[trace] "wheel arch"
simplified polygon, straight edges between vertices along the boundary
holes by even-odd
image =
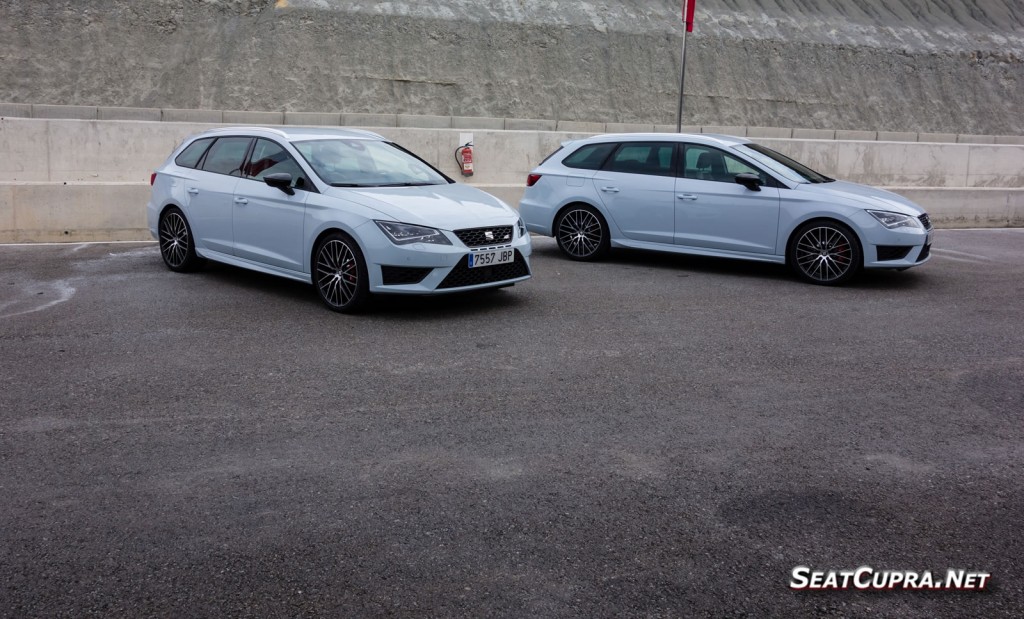
[[[172,202],[168,202],[158,210],[157,219],[158,222],[163,218],[167,211],[173,208],[179,210],[185,215],[186,219],[188,219],[188,215],[185,210],[182,206],[176,203]]]
[[[312,279],[313,271],[313,266],[315,259],[315,254],[323,239],[334,233],[342,233],[354,242],[365,259],[366,253],[366,249],[353,232],[335,224],[327,226],[317,234],[309,248],[307,256],[308,262],[308,271]]]
[[[797,233],[806,226],[813,223],[822,223],[837,224],[850,231],[860,250],[861,258],[860,263],[856,268],[863,269],[865,260],[864,249],[865,244],[858,231],[854,226],[840,218],[825,216],[815,216],[802,221],[793,226],[789,233],[786,243],[784,256],[786,266],[792,266],[790,259],[792,247],[797,237]]]
[[[557,237],[557,232],[556,225],[564,213],[571,208],[580,206],[589,208],[594,210],[603,221],[607,229],[611,232],[609,217],[604,212],[601,207],[585,200],[575,199],[568,202],[556,210],[551,224],[552,232],[552,236]]]

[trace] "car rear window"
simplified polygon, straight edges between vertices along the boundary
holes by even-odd
[[[624,143],[604,167],[607,171],[637,174],[674,176],[673,163],[674,143],[664,142],[655,142],[651,143]]]
[[[215,138],[203,138],[195,141],[187,147],[176,157],[175,162],[178,166],[195,169],[198,165],[200,159]]]
[[[236,176],[240,176],[242,167],[251,138],[247,137],[228,137],[226,138],[219,138],[211,148],[203,163],[203,170],[205,171]]]
[[[596,170],[600,169],[610,153],[618,146],[618,143],[601,143],[599,144],[592,144],[583,146],[564,159],[562,162],[565,166],[573,168],[592,170]]]

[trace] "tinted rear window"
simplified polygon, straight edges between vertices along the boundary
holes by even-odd
[[[674,143],[662,142],[652,143],[624,143],[604,168],[609,171],[626,173],[651,175],[674,176],[673,164]]]
[[[191,144],[176,157],[175,162],[178,166],[189,168],[196,168],[200,159],[215,138],[205,138],[195,141]]]
[[[211,148],[203,164],[203,170],[206,171],[235,176],[240,176],[243,163],[251,138],[245,137],[229,137],[227,138],[219,138]]]
[[[603,143],[599,144],[592,144],[583,146],[564,159],[561,163],[568,167],[581,169],[596,170],[600,169],[607,157],[619,145],[616,143]]]

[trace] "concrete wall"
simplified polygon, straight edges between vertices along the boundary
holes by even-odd
[[[0,101],[147,108],[262,110],[290,113],[335,110],[365,114],[510,117],[591,122],[674,123],[682,37],[679,0],[433,0],[429,2],[337,0],[3,0],[0,11]],[[695,32],[687,38],[687,124],[909,132],[1021,135],[1024,129],[1024,17],[1020,0],[699,0]],[[178,121],[221,121],[184,115]]]
[[[40,104],[0,103],[0,117],[15,118],[94,120],[123,120],[271,125],[296,125],[523,130],[600,133],[631,132],[675,132],[676,124],[601,122],[513,118],[325,112],[243,111],[200,109],[142,108]],[[826,140],[991,144],[1024,144],[1024,135],[992,135],[897,131],[881,131],[743,126],[711,125],[684,125],[683,133],[719,133],[752,138],[788,138]]]
[[[124,121],[0,118],[0,242],[20,242],[148,239],[144,209],[149,193],[148,176],[186,136],[216,125],[186,122]],[[910,197],[929,209],[938,225],[973,226],[1024,225],[1024,145],[921,143],[780,138],[757,139],[825,173],[848,180],[887,187]],[[585,132],[519,130],[380,127],[373,129],[411,149],[454,178],[482,188],[515,205],[522,194],[526,174],[563,141],[592,134]],[[460,177],[453,155],[461,133],[473,132],[477,174],[469,179]]]

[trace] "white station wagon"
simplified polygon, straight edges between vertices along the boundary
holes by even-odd
[[[928,261],[933,229],[926,211],[903,196],[872,187],[832,179],[766,147],[743,138],[705,134],[613,134],[568,142],[529,174],[520,212],[529,231],[554,237],[565,256],[577,260],[599,260],[612,246],[789,264],[805,281],[825,285],[845,284],[862,269],[908,269]]]
[[[207,259],[313,284],[322,301],[333,311],[350,312],[361,308],[370,293],[411,294],[445,293],[513,285],[530,278],[531,239],[516,211],[500,200],[468,185],[458,184],[419,157],[379,135],[367,131],[312,128],[237,128],[215,129],[186,139],[151,176],[152,192],[148,207],[148,224],[167,266],[174,271],[191,271]]]

